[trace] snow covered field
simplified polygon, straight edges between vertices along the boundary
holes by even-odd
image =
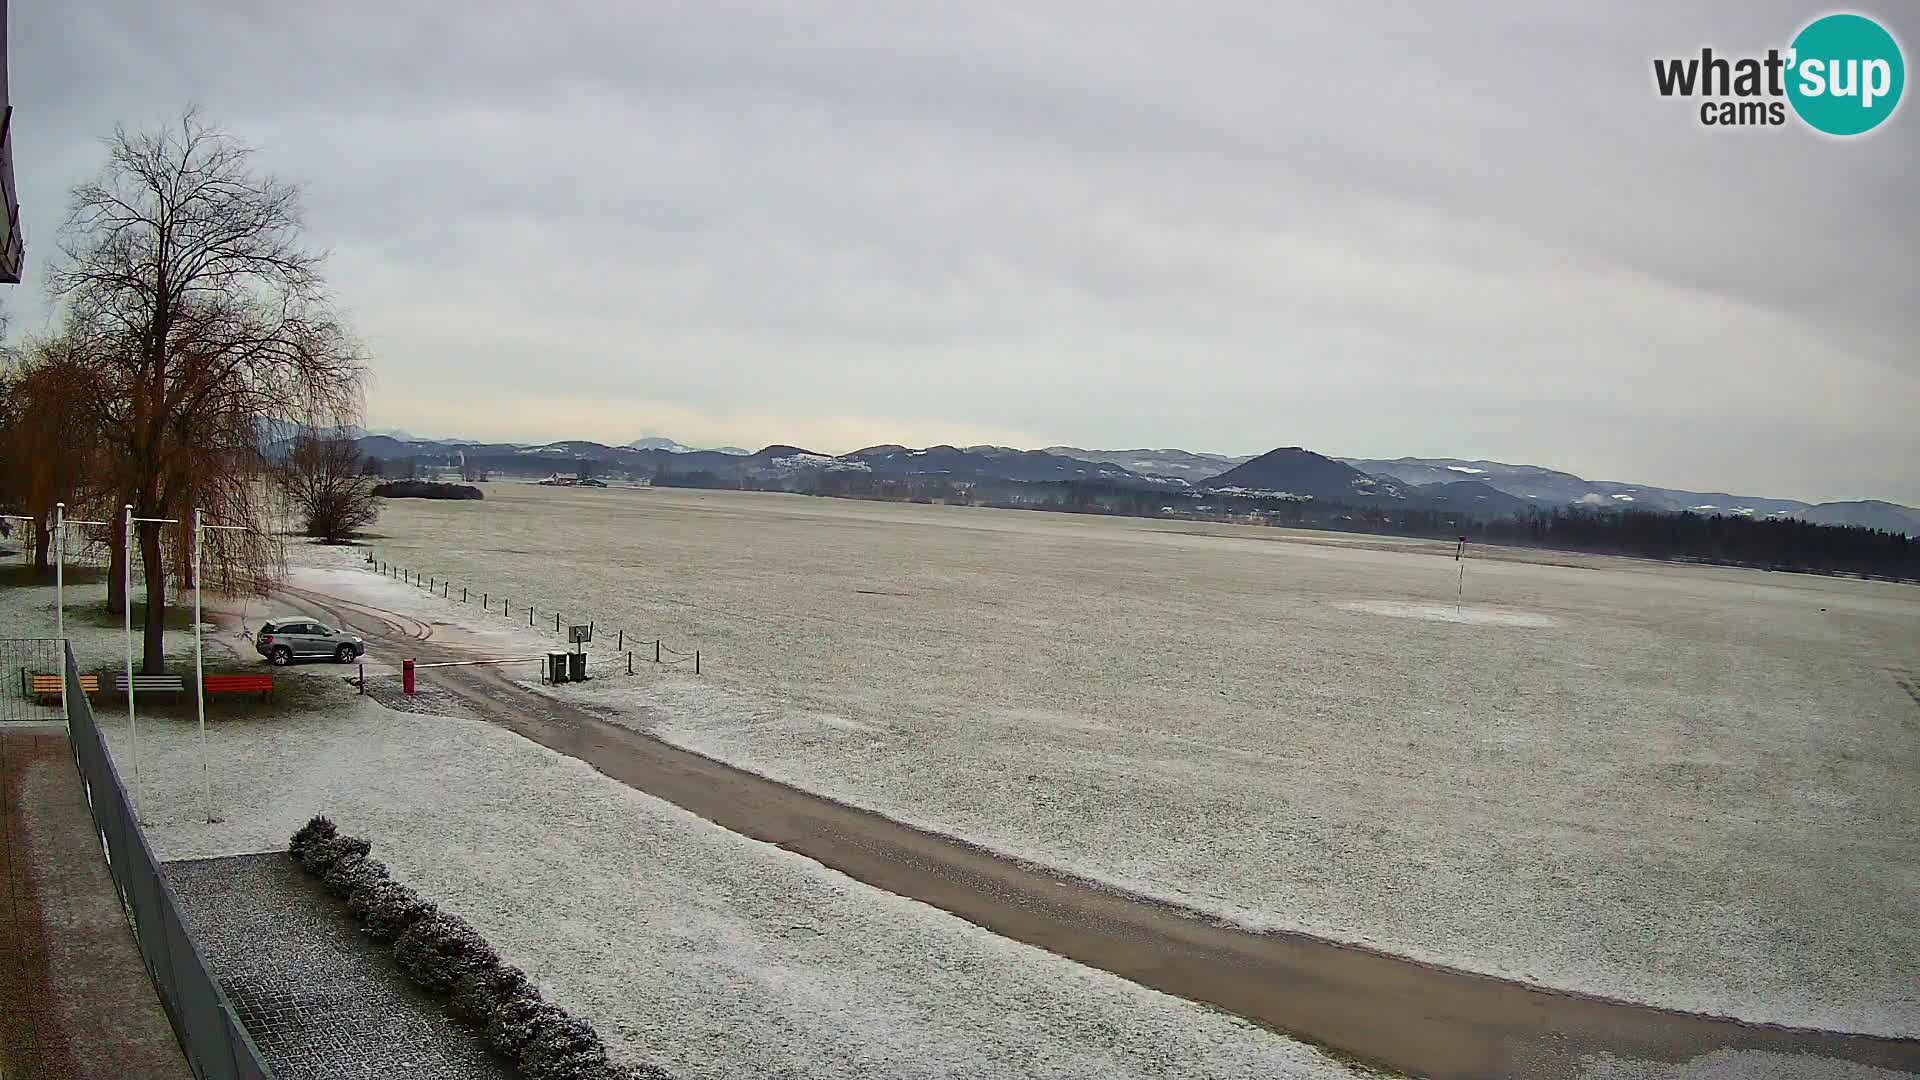
[[[586,622],[704,651],[706,677],[653,673],[564,690],[672,741],[786,781],[1124,889],[1180,902],[1255,928],[1284,927],[1546,985],[1756,1020],[1893,1034],[1920,1034],[1920,799],[1920,705],[1902,685],[1920,681],[1920,591],[1909,586],[1542,554],[1471,560],[1458,613],[1456,565],[1440,545],[1387,541],[1318,543],[1281,531],[717,492],[552,489],[493,483],[484,502],[389,501],[374,544],[382,558]]]
[[[353,693],[332,664],[281,670],[281,698],[300,702],[259,718],[229,704],[211,710],[207,736],[216,824],[207,824],[197,727],[178,710],[142,709],[137,803],[157,855],[164,860],[281,850],[293,829],[318,810],[377,843],[376,853],[403,878],[478,926],[509,961],[524,967],[555,999],[594,1023],[616,1054],[663,1065],[687,1080],[767,1076],[800,1078],[1083,1077],[1341,1080],[1357,1075],[1300,1043],[990,933],[934,909],[859,884],[802,857],[742,838],[485,722],[391,712]],[[0,636],[40,634],[45,605],[38,589],[0,588]],[[77,654],[111,659],[122,645],[118,630],[69,619]],[[368,577],[387,608],[449,615],[442,603]],[[123,715],[103,704],[97,720],[125,776],[130,745]],[[303,584],[351,586],[327,570],[295,569]],[[299,547],[295,559],[336,563],[349,553]],[[101,604],[105,587],[80,586],[69,602]],[[169,636],[169,654],[191,653],[190,636]],[[223,632],[210,648],[224,652],[244,643]]]

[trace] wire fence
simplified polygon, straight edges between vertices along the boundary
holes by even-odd
[[[61,674],[63,667],[62,643],[59,639],[44,638],[40,639],[0,639],[0,722],[43,721],[58,721],[64,718],[61,706]]]
[[[572,626],[586,625],[590,638],[597,642],[605,642],[595,620],[568,623],[561,613],[550,609],[542,616],[537,605],[515,606],[509,595],[453,583],[450,579],[405,568],[379,558],[369,550],[365,563],[369,570],[451,601],[479,606],[490,613],[497,611],[503,619],[518,622],[523,611],[527,626],[547,632],[548,617],[552,623],[550,632],[565,640]],[[685,652],[666,646],[660,636],[649,638],[616,626],[608,631],[614,635],[614,650],[588,663],[604,668],[624,661],[627,675],[635,674],[635,663],[648,663],[664,667],[689,666],[695,675],[703,672],[703,653],[697,649]]]
[[[272,1076],[180,916],[178,904],[160,872],[96,724],[85,694],[72,694],[69,705],[70,743],[112,876],[147,969],[197,1080],[272,1080]],[[77,682],[80,674],[70,648],[63,648],[66,677]]]

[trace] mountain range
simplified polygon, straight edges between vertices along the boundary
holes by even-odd
[[[733,486],[772,480],[797,489],[812,475],[863,475],[878,479],[1024,483],[1081,482],[1151,491],[1230,494],[1349,505],[1451,510],[1482,520],[1523,514],[1531,507],[1606,507],[1750,517],[1792,517],[1823,524],[1854,525],[1920,536],[1920,510],[1876,499],[1815,504],[1797,500],[1594,480],[1539,466],[1453,458],[1334,458],[1299,447],[1283,447],[1258,456],[1228,456],[1175,449],[1093,450],[1058,445],[1032,451],[993,445],[912,447],[887,443],[836,456],[778,443],[753,453],[733,445],[702,450],[653,434],[619,447],[575,439],[535,445],[447,440],[407,440],[391,434],[366,434],[356,444],[369,457],[448,465],[464,460],[468,467],[506,476],[543,476],[584,467],[596,474],[618,473],[703,486]]]

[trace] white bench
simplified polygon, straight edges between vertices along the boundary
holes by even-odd
[[[132,676],[134,693],[158,693],[179,694],[184,692],[185,686],[184,676],[175,674],[149,675],[136,675]],[[114,687],[116,692],[126,694],[128,687],[128,676],[122,672],[114,677]]]

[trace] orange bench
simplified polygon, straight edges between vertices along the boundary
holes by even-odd
[[[58,701],[62,693],[63,676],[55,674],[32,674],[23,671],[23,691],[44,703],[50,700]],[[95,675],[84,675],[79,676],[79,686],[82,693],[88,695],[97,694],[99,690],[99,677]]]
[[[237,674],[233,675],[208,675],[203,677],[203,689],[206,694],[235,693],[258,693],[265,697],[270,697],[273,687],[273,676],[266,674]]]

